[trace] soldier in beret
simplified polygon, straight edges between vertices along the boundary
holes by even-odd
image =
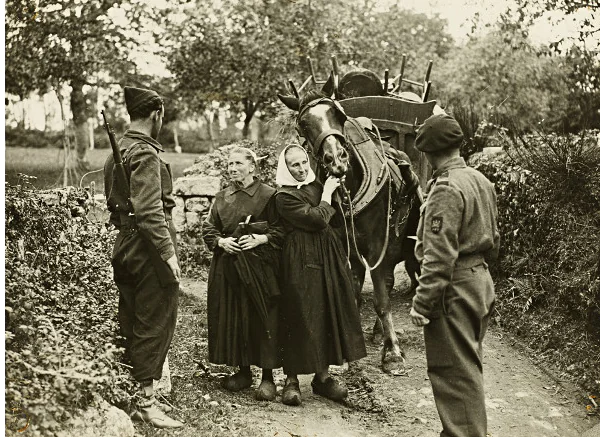
[[[125,102],[132,123],[119,143],[126,175],[129,181],[129,187],[119,186],[113,155],[109,155],[104,168],[105,190],[111,222],[119,231],[114,247],[112,259],[115,281],[119,290],[119,320],[121,332],[126,341],[126,350],[132,366],[132,377],[141,384],[132,419],[146,422],[160,428],[179,428],[184,424],[165,415],[172,408],[157,401],[154,394],[153,381],[161,378],[163,365],[175,330],[178,302],[180,271],[176,250],[175,230],[171,218],[171,212],[175,204],[172,189],[172,177],[170,167],[159,156],[163,149],[156,139],[161,128],[164,114],[163,101],[155,91],[131,87],[124,87]]]
[[[416,148],[424,153],[434,172],[427,186],[427,198],[422,206],[415,250],[416,256],[421,265],[421,274],[409,317],[415,325],[424,327],[424,333],[428,371],[438,412],[443,426],[442,437],[486,437],[487,421],[484,398],[482,362],[482,343],[494,305],[495,298],[494,287],[487,265],[497,257],[499,246],[495,187],[479,172],[467,166],[459,151],[463,138],[462,130],[455,119],[445,113],[430,116],[419,129],[416,140]]]

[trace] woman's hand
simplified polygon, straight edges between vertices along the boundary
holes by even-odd
[[[235,238],[231,237],[227,237],[229,238],[220,238],[218,241],[218,246],[224,249],[226,253],[233,254],[235,254],[241,252],[242,248],[238,243]]]
[[[249,235],[245,235],[239,238],[238,242],[242,250],[249,250],[254,248],[260,245],[268,242],[268,238],[266,235],[256,234]]]
[[[340,186],[340,179],[334,176],[329,176],[325,182],[323,187],[323,191],[321,200],[331,204],[331,200],[333,192]]]

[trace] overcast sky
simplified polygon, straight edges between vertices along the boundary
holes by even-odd
[[[466,36],[471,26],[471,20],[477,12],[482,24],[490,24],[496,22],[500,14],[515,4],[514,0],[401,0],[401,4],[416,11],[430,14],[437,13],[442,17],[448,20],[448,31],[454,36],[457,41],[462,42],[466,40]],[[591,19],[591,11],[582,8],[579,13],[566,17],[561,12],[548,13],[535,24],[530,33],[531,40],[536,44],[545,44],[565,38],[577,39],[579,28],[578,23],[585,18]],[[600,28],[600,14],[596,13],[594,21],[596,28]],[[395,3],[395,0],[380,0],[382,4]],[[587,44],[598,44],[598,37]]]

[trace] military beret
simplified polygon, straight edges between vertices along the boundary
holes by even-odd
[[[127,110],[130,114],[143,105],[148,102],[155,98],[160,98],[157,92],[152,90],[126,86],[124,87],[125,101]]]
[[[415,147],[422,152],[435,152],[450,148],[459,148],[462,143],[464,137],[460,126],[454,118],[446,113],[433,115],[426,119],[423,125],[419,127],[416,138]]]

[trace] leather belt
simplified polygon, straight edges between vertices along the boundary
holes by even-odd
[[[116,227],[121,231],[127,232],[130,231],[137,231],[138,227],[134,215],[130,215],[125,213],[120,213],[120,226]],[[168,226],[170,226],[172,219],[170,215],[166,215],[166,222]]]
[[[470,254],[461,256],[456,260],[455,265],[455,270],[468,269],[485,263],[485,260],[482,254]]]

